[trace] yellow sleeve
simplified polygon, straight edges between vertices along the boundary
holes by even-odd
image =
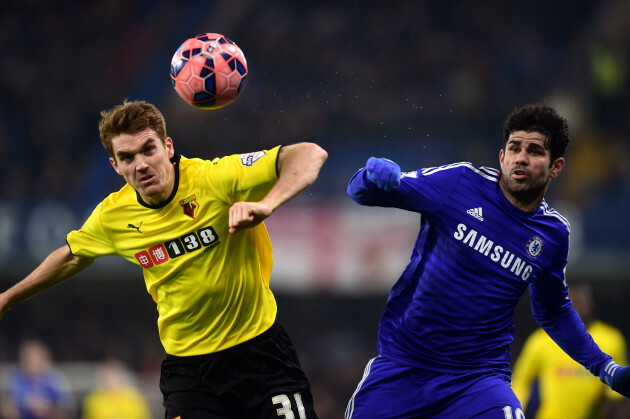
[[[269,150],[265,150],[237,155],[232,155],[221,158],[214,159],[205,172],[208,182],[214,190],[215,194],[228,204],[244,201],[259,201],[266,195],[278,179],[277,166],[277,158],[281,145]]]
[[[100,218],[104,203],[104,200],[96,207],[90,216],[79,230],[74,230],[68,233],[66,240],[73,254],[75,255],[93,258],[108,255],[112,255],[116,253],[114,246],[108,235],[103,228]]]
[[[540,350],[541,336],[544,332],[540,329],[532,333],[526,341],[522,350],[515,364],[512,379],[512,388],[524,409],[529,401],[532,386],[534,382],[538,377],[541,370],[542,358],[543,355]]]

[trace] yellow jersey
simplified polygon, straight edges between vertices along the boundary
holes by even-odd
[[[105,389],[99,390],[95,390],[87,395],[84,401],[82,419],[151,419],[152,416],[147,402],[143,395],[137,390],[131,387],[127,387],[114,390],[109,390]]]
[[[275,322],[277,307],[269,283],[273,263],[271,242],[264,223],[233,234],[229,234],[229,208],[236,202],[261,200],[277,181],[277,165],[278,148],[208,160],[193,159],[177,156],[173,159],[175,170],[175,186],[170,198],[158,206],[151,206],[143,202],[135,190],[127,184],[101,202],[80,229],[67,234],[67,242],[73,254],[91,258],[109,255],[118,255],[142,267],[146,288],[157,305],[159,336],[167,354],[179,356],[191,356],[217,352],[247,341],[266,331]]]
[[[539,380],[540,405],[535,417],[539,419],[576,419],[601,417],[600,408],[604,398],[617,400],[624,398],[609,388],[582,366],[570,358],[542,329],[538,329],[528,338],[514,367],[512,388],[525,408],[530,398],[531,387],[535,379]],[[621,365],[626,365],[626,345],[623,335],[616,329],[600,321],[594,321],[586,328],[600,348]]]

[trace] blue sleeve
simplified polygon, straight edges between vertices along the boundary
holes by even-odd
[[[602,352],[587,331],[577,312],[571,308],[559,316],[550,321],[540,324],[546,332],[558,345],[565,352],[573,359],[585,367],[595,376],[599,376],[601,366],[605,364],[612,357]]]
[[[557,345],[573,359],[589,370],[594,375],[599,376],[600,367],[611,358],[601,350],[591,337],[578,314],[574,309],[568,295],[568,290],[564,278],[564,270],[568,248],[568,243],[558,256],[554,258],[557,266],[553,267],[547,275],[532,281],[530,288],[533,315],[536,321]]]
[[[384,197],[389,194],[384,191],[379,189],[375,184],[368,180],[365,168],[362,168],[353,175],[348,184],[347,193],[350,198],[361,205],[372,206],[380,205],[377,202],[386,201]]]
[[[463,171],[454,168],[442,170],[430,170],[431,175],[427,175],[422,171],[418,171],[403,173],[401,177],[401,183],[399,187],[390,191],[385,191],[379,188],[367,178],[366,170],[362,168],[350,179],[347,189],[348,196],[361,205],[370,206],[393,207],[416,212],[430,212],[435,210],[449,197]]]

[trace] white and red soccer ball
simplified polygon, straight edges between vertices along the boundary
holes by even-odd
[[[186,102],[198,108],[205,109],[216,109],[227,105],[234,101],[243,90],[247,74],[247,64],[244,54],[236,44],[224,35],[213,33],[205,33],[186,40],[176,51],[171,61],[170,74],[173,86],[178,95]]]

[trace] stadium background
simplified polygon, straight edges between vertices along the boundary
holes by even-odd
[[[268,223],[276,256],[272,285],[279,304],[279,317],[293,337],[313,386],[320,418],[339,417],[367,362],[375,353],[377,325],[388,291],[408,260],[419,220],[416,214],[358,207],[344,195],[348,179],[372,155],[389,157],[408,170],[463,160],[496,167],[502,139],[502,120],[515,105],[545,100],[569,119],[572,135],[565,172],[552,185],[546,201],[567,216],[572,225],[571,258],[567,272],[569,281],[586,280],[595,283],[600,318],[616,325],[630,338],[629,276],[630,192],[630,105],[627,75],[630,46],[630,4],[626,0],[501,2],[495,1],[261,1],[61,1],[29,0],[0,3],[0,265],[0,288],[5,289],[30,271],[49,251],[63,244],[66,232],[79,226],[99,200],[121,185],[97,137],[98,112],[127,98],[149,100],[162,109],[177,152],[187,156],[211,157],[251,151],[308,139],[323,145],[330,155],[316,184],[304,194],[277,211]],[[79,399],[89,387],[92,364],[111,356],[121,358],[132,368],[160,418],[157,373],[164,353],[157,337],[155,306],[145,289],[140,270],[127,262],[107,258],[73,279],[13,309],[0,323],[0,374],[15,364],[18,343],[28,337],[40,337],[52,347],[56,363],[69,374]],[[193,110],[173,93],[168,73],[171,56],[184,39],[202,32],[220,32],[235,40],[248,58],[249,74],[243,95],[231,106],[217,111]],[[534,327],[525,296],[515,316],[517,331],[513,352],[516,357],[525,337]]]

